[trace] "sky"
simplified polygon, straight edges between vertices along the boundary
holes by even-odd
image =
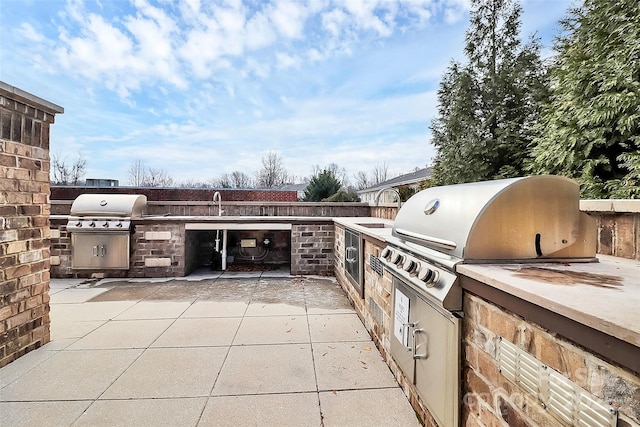
[[[204,182],[238,170],[254,177],[268,151],[277,152],[286,170],[298,180],[331,163],[344,168],[352,182],[355,173],[386,164],[390,178],[431,164],[435,151],[430,142],[429,126],[437,111],[437,92],[441,77],[452,59],[463,60],[464,33],[468,25],[470,0],[99,0],[0,0],[0,80],[65,108],[51,128],[50,154],[73,163],[79,155],[88,160],[86,178],[116,179],[127,186],[131,166],[139,159],[146,167],[163,170],[177,182]],[[570,0],[523,0],[522,34],[525,38],[534,34],[541,39],[544,55],[550,55],[553,38],[559,33],[558,23],[572,4]]]

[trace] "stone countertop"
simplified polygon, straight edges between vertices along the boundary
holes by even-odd
[[[458,264],[456,272],[532,303],[634,345],[640,348],[640,261],[602,255],[598,255],[599,263],[573,263],[569,264],[547,263],[525,264]]]
[[[350,229],[384,242],[386,242],[387,238],[391,236],[393,224],[393,220],[371,217],[335,217],[333,219],[334,223],[338,224]]]

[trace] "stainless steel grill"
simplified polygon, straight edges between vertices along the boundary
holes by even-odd
[[[67,231],[71,233],[72,261],[72,269],[129,269],[131,223],[131,219],[143,216],[146,211],[147,201],[144,195],[94,194],[84,194],[77,197],[72,204],[70,216],[67,223]]]
[[[596,227],[594,219],[579,211],[579,185],[572,180],[555,176],[527,177],[430,188],[411,197],[398,212],[387,247],[381,252],[380,260],[394,278],[393,332],[390,351],[408,378],[412,379],[429,410],[440,425],[459,425],[459,406],[450,402],[458,402],[460,390],[460,322],[462,306],[462,293],[455,267],[461,263],[511,263],[534,262],[596,262]]]

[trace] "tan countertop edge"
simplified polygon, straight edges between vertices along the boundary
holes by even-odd
[[[585,325],[634,345],[640,348],[640,262],[611,256],[598,255],[599,263],[574,263],[569,265],[549,263],[537,264],[505,264],[501,265],[459,264],[456,271],[461,274]],[[565,284],[555,284],[519,276],[517,272],[526,267],[536,267],[564,272],[585,273],[589,275],[613,277],[619,280],[620,286],[608,288],[581,283]]]
[[[361,233],[362,234],[369,236],[382,242],[386,242],[387,238],[391,236],[393,220],[384,219],[375,217],[333,217],[334,223],[335,223]],[[375,225],[384,224],[385,227],[368,227],[361,224],[373,224]]]
[[[640,212],[640,200],[634,199],[601,199],[597,200],[580,200],[580,210],[587,212],[600,212],[623,213],[629,213]]]

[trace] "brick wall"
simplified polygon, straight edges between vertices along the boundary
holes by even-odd
[[[135,224],[130,239],[131,256],[128,270],[112,269],[71,269],[72,255],[70,234],[66,230],[66,219],[54,218],[51,222],[51,276],[57,278],[67,278],[71,277],[82,278],[125,277],[181,277],[188,273],[195,266],[184,261],[197,242],[187,242],[185,236],[184,223],[142,224]]]
[[[230,201],[222,201],[222,208],[225,216],[281,216],[304,217],[358,217],[369,216],[369,207],[361,203],[317,203],[256,201],[252,202]],[[191,216],[218,216],[218,205],[210,201],[149,201],[147,207],[147,214],[152,215]],[[69,215],[73,200],[51,200],[51,215]]]
[[[334,226],[331,220],[320,224],[293,224],[291,234],[291,275],[334,275]]]
[[[297,202],[297,191],[266,189],[197,189],[175,188],[129,187],[101,187],[79,186],[51,186],[51,200],[74,200],[78,195],[87,193],[114,194],[138,194],[145,195],[149,201],[211,201],[215,192],[220,192],[223,201],[258,201],[291,202]]]
[[[539,361],[605,402],[618,408],[618,427],[638,426],[640,422],[640,378],[629,371],[610,364],[587,352],[567,339],[544,329],[471,293],[464,293],[464,371],[463,424],[483,426],[506,425],[531,426],[561,425],[537,400],[508,380],[499,372],[496,360],[496,341],[498,337],[503,337],[535,357]]]
[[[50,220],[50,273],[52,278],[71,277],[71,237],[66,228],[66,221],[58,221]]]
[[[39,347],[50,340],[49,323],[49,207],[48,203],[49,185],[49,127],[54,121],[54,114],[63,112],[61,108],[4,83],[0,82],[0,368],[27,352]]]
[[[184,224],[178,223],[168,223],[166,224],[136,224],[132,240],[133,250],[131,258],[131,268],[128,277],[181,277],[185,275],[185,231]]]

